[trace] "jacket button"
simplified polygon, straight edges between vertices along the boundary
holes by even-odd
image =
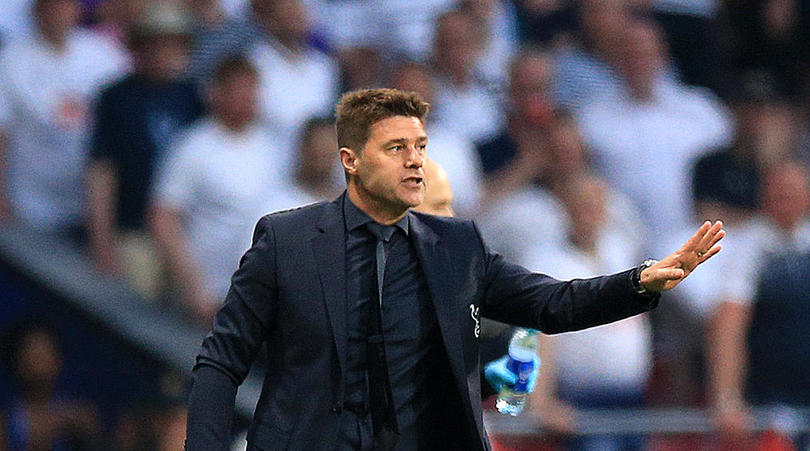
[[[332,405],[331,411],[334,413],[340,413],[342,410],[342,402],[338,402]]]

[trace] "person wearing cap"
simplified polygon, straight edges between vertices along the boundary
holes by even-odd
[[[121,74],[126,69],[126,60],[123,53],[97,34],[78,29],[79,10],[77,0],[36,0],[31,7],[37,32],[32,36],[8,42],[0,55],[0,218],[14,220],[39,230],[75,237],[81,225],[83,208],[82,172],[86,157],[84,143],[90,122],[88,112],[100,86]]]
[[[202,115],[204,106],[195,84],[184,78],[192,23],[185,10],[174,4],[153,2],[128,30],[128,43],[133,54],[134,70],[128,76],[104,89],[95,110],[95,127],[90,146],[91,162],[88,170],[89,210],[88,225],[92,257],[97,269],[106,274],[125,274],[140,293],[148,297],[156,296],[159,269],[151,240],[144,231],[145,213],[156,164],[164,157],[167,147],[180,131]]]

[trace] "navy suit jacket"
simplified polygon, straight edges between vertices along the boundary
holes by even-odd
[[[344,228],[341,199],[263,216],[256,226],[252,246],[243,256],[222,309],[217,313],[212,332],[205,338],[196,365],[210,365],[226,373],[238,384],[242,382],[261,346],[266,345],[269,362],[261,394],[247,438],[253,449],[333,449],[340,430],[347,348],[347,316]],[[490,448],[482,420],[478,334],[480,316],[553,334],[607,323],[649,310],[658,300],[634,292],[628,271],[609,276],[563,282],[510,263],[487,249],[474,223],[467,220],[412,213],[410,236],[427,280],[454,383],[446,390],[453,390],[461,408],[447,419],[448,448],[483,451]]]

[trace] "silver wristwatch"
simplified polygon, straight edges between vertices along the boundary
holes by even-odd
[[[646,294],[647,290],[641,285],[641,273],[645,270],[653,266],[658,263],[658,260],[652,259],[648,259],[638,266],[632,275],[631,279],[633,287],[638,294]]]

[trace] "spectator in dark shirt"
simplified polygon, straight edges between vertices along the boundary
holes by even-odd
[[[492,198],[507,194],[529,181],[539,179],[543,171],[549,165],[549,129],[552,123],[553,111],[549,93],[549,87],[552,68],[550,60],[546,54],[536,50],[527,50],[515,57],[511,65],[509,85],[509,109],[506,126],[492,139],[483,142],[477,146],[486,178],[486,187],[487,195]]]
[[[0,449],[19,450],[46,450],[61,451],[99,449],[99,420],[95,407],[87,401],[66,394],[58,388],[62,366],[62,354],[56,329],[49,323],[32,318],[23,320],[15,324],[4,334],[0,347],[0,355],[18,390],[16,399],[7,406],[5,412],[0,411]]]
[[[144,217],[155,166],[164,156],[164,150],[179,130],[198,118],[203,112],[203,105],[195,85],[183,79],[187,59],[190,21],[181,8],[156,3],[135,24],[129,34],[129,42],[134,55],[135,69],[131,75],[105,89],[95,110],[96,123],[91,146],[91,162],[88,173],[90,208],[88,217],[92,256],[97,268],[104,273],[113,274],[125,271],[141,294],[151,297],[155,295],[157,278],[154,256],[144,232]]]
[[[730,225],[749,219],[758,207],[760,172],[762,168],[782,159],[791,146],[790,142],[774,142],[773,135],[780,135],[790,110],[785,98],[780,95],[771,78],[762,74],[750,73],[742,78],[730,100],[736,123],[736,136],[733,145],[707,155],[698,160],[693,171],[693,196],[698,218],[721,217]]]

